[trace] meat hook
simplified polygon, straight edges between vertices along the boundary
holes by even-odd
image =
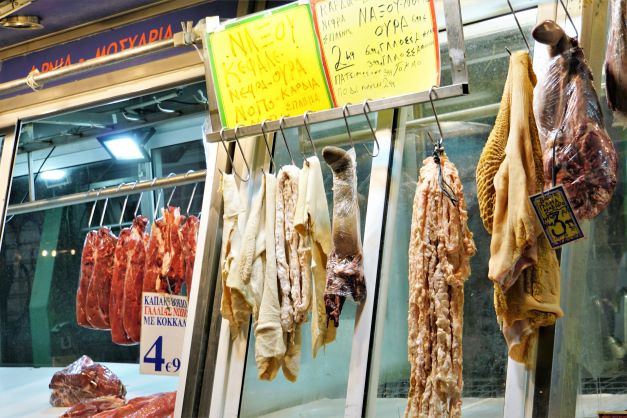
[[[104,218],[106,211],[109,199],[108,196],[105,200],[104,205],[101,216],[100,223],[100,227],[102,227],[103,226]]]
[[[167,207],[169,207],[173,196],[175,191],[176,191],[177,186],[174,186],[172,190],[170,195],[166,204]],[[169,178],[177,174],[174,173],[171,173],[165,178]]]
[[[312,147],[314,154],[314,156],[317,156],[317,152],[314,144],[309,125],[308,120],[309,115],[312,111],[308,110],[304,113],[303,117],[303,121],[307,136],[310,143]],[[302,157],[305,157],[304,153]],[[303,159],[306,161],[306,158]]]
[[[369,103],[368,103],[370,99],[366,99],[363,104],[363,112],[374,139],[377,149],[377,150],[376,154],[371,154],[365,144],[364,145],[369,156],[373,158],[377,156],[379,156],[378,155],[380,151],[380,147],[375,131],[371,122],[368,115],[368,112],[370,112],[370,108]]]
[[[270,168],[269,166],[269,171],[272,172],[273,168],[277,166],[276,165],[273,158],[272,152],[267,139],[267,133],[265,129],[265,124],[267,123],[267,119],[264,119],[261,124],[261,128],[262,134],[267,151],[271,161]],[[263,167],[261,170],[262,170],[263,173]]]
[[[529,53],[531,52],[531,50],[526,37],[520,24],[516,14],[510,1],[511,0],[507,0],[508,5],[512,14],[514,18],[519,31],[523,39]]]
[[[130,194],[134,190],[138,183],[139,182],[135,181],[132,183],[127,183],[129,184],[133,184],[133,186],[131,190],[127,196],[126,196],[122,207],[121,214],[119,222],[120,228],[121,228],[125,210],[127,205]],[[118,187],[118,189],[121,187],[126,183],[122,183],[123,184]]]
[[[189,215],[191,207],[194,197],[197,187],[198,183],[197,181],[194,185],[191,193],[189,202],[186,209],[186,214]],[[185,173],[185,178],[186,178],[195,171],[193,170],[188,170],[186,174]]]
[[[225,128],[220,129],[220,140],[229,160],[231,164],[231,169],[233,173],[240,181],[245,182],[249,182],[251,174],[250,172],[250,168],[238,138],[237,133],[239,126],[240,125],[236,125],[234,132],[234,138],[242,156],[245,165],[248,172],[248,175],[246,179],[242,178],[236,171],[234,168],[234,163],[233,159],[228,150],[225,143],[225,139],[224,134]],[[224,173],[219,169],[218,169],[223,176]]]
[[[88,222],[88,230],[91,226],[91,225],[95,211],[96,206],[98,201],[98,198],[104,188],[104,187],[97,191],[96,198],[92,207],[90,215]],[[95,189],[91,189],[90,192],[94,190]]]
[[[432,96],[433,92],[434,92],[435,86],[432,86],[429,90],[428,95],[429,93],[429,99],[432,109],[433,113],[436,123],[440,136],[439,140],[437,141],[437,145],[438,147],[442,147],[443,135],[443,131],[437,114]]]
[[[141,191],[138,200],[138,202],[135,209],[133,214],[134,218],[137,217],[137,214],[141,204],[141,202],[143,195],[143,191]]]
[[[284,130],[283,129],[284,117],[282,116],[279,121],[279,128],[286,148],[292,165],[295,165],[295,163],[290,149],[288,145]]]
[[[162,190],[161,189],[157,195],[157,202],[155,206],[154,205],[153,216],[153,221],[156,220],[158,208],[160,200],[160,196],[162,192]],[[156,177],[152,180],[151,184],[151,188],[153,188],[155,184],[158,179]]]
[[[568,19],[576,34],[575,39],[577,39],[579,38],[579,34],[576,26],[569,12],[568,11],[567,7],[564,3],[563,0],[559,0],[563,8]]]
[[[348,121],[349,112],[348,107],[351,103],[346,103],[343,107],[343,116],[349,140],[351,144],[351,146],[354,150],[354,144],[350,130],[349,126]]]

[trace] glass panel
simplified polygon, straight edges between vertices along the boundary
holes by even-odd
[[[496,319],[492,299],[492,283],[487,279],[490,239],[482,224],[477,203],[475,173],[477,163],[484,144],[492,128],[508,70],[509,56],[505,49],[524,49],[525,45],[518,30],[512,30],[513,18],[509,15],[465,26],[467,56],[471,95],[435,102],[444,133],[444,144],[448,156],[458,169],[463,185],[469,216],[469,223],[477,248],[477,253],[471,260],[472,273],[465,286],[463,353],[463,374],[464,380],[462,416],[483,418],[502,417],[507,357],[507,349]],[[435,139],[439,135],[432,116],[431,107],[428,103],[415,107],[415,113],[423,117],[407,123],[399,202],[394,225],[388,225],[387,244],[394,242],[393,258],[389,263],[391,267],[388,288],[387,307],[384,318],[377,318],[385,321],[380,361],[378,390],[375,410],[377,417],[404,416],[409,384],[409,363],[407,359],[408,265],[408,244],[410,237],[412,206],[421,162],[432,153],[432,146],[426,134],[428,130]],[[525,33],[529,32],[535,21],[535,9],[518,14]],[[443,58],[442,84],[450,83],[450,67]],[[442,57],[448,56],[447,44],[442,44]],[[467,6],[463,3],[462,15]]]
[[[140,97],[25,122],[21,133],[10,197],[10,206],[29,201],[29,166],[34,186],[34,196],[36,200],[58,197],[103,187],[114,187],[124,182],[147,180],[160,173],[184,173],[205,168],[204,150],[200,139],[206,104],[205,82],[201,82]],[[89,228],[88,221],[93,204],[88,202],[7,217],[4,238],[0,252],[0,366],[64,366],[85,354],[100,362],[138,363],[138,346],[120,346],[112,343],[110,332],[82,328],[76,324],[75,303],[83,241]],[[117,234],[121,227],[130,225],[136,207],[140,203],[139,212],[152,218],[156,193],[144,193],[142,201],[138,202],[139,192],[129,196],[121,225],[120,220],[124,197],[109,200],[102,222]],[[127,161],[115,158],[103,148],[102,138],[112,134],[138,132],[137,138],[149,157],[147,161]],[[194,185],[177,187],[171,204],[180,206],[186,212]],[[204,182],[195,189],[190,213],[199,213],[201,205]],[[102,199],[97,206],[91,229],[100,224],[103,205]],[[167,379],[171,391],[177,379]],[[168,199],[172,188],[163,193]]]
[[[252,331],[248,348],[240,415],[242,417],[258,417],[262,416],[283,417],[301,416],[306,411],[316,410],[315,417],[333,417],[342,416],[344,411],[349,370],[356,306],[353,302],[347,300],[342,311],[340,324],[335,341],[326,346],[319,351],[316,358],[312,359],[311,342],[310,318],[302,325],[302,348],[299,377],[295,383],[289,382],[280,371],[272,382],[258,380],[255,360],[254,339]],[[332,173],[321,156],[323,145],[336,135],[344,144],[347,140],[344,120],[339,120],[312,126],[312,131],[321,163],[327,200],[331,214],[333,200],[332,183]],[[371,159],[362,145],[356,145],[357,161],[358,195],[361,219],[361,233],[363,238],[370,179]],[[292,129],[285,131],[290,151],[298,167],[302,167],[302,159],[296,130]],[[274,160],[278,166],[290,164],[290,159],[279,132],[275,140],[275,153]],[[363,130],[366,123],[363,117],[349,118],[351,132]],[[301,146],[305,147],[308,156],[312,154],[305,137],[301,136]]]

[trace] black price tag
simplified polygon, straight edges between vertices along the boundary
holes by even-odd
[[[530,197],[532,205],[541,223],[546,236],[552,248],[556,248],[573,241],[583,238],[584,235],[576,218],[566,194],[563,186],[560,185]]]

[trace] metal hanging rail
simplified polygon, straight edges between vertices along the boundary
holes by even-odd
[[[196,183],[204,181],[206,177],[206,170],[199,170],[190,173],[156,179],[140,182],[136,184],[130,183],[120,186],[113,186],[107,188],[72,194],[54,198],[44,199],[26,203],[10,205],[7,210],[7,215],[15,215],[61,207],[76,204],[86,203],[98,200],[125,196],[131,193],[136,193]]]
[[[373,112],[417,104],[429,102],[429,91],[415,93],[367,101],[369,111]],[[266,133],[280,130],[280,120],[266,121],[263,132],[261,124],[242,126],[236,129],[227,129],[223,131],[224,140],[228,142],[239,138],[262,135],[265,130]],[[344,118],[346,116],[343,107],[307,113],[306,124],[311,124]],[[433,89],[433,100],[448,98],[468,94],[468,83],[459,83]],[[282,128],[305,126],[305,115],[286,117],[282,119]],[[364,103],[347,105],[347,116],[353,116],[364,115]],[[205,133],[206,141],[211,142],[218,142],[222,140],[219,130],[209,133]]]
[[[0,84],[0,95],[8,94],[30,88],[36,89],[43,86],[47,83],[94,69],[103,67],[119,63],[132,59],[178,46],[190,45],[200,41],[199,36],[194,32],[178,32],[171,38],[153,42],[142,46],[132,48],[113,54],[94,58],[78,63],[59,68],[43,73],[32,73],[24,78],[11,81]]]

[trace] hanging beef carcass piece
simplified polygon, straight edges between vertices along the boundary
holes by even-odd
[[[98,235],[97,231],[89,231],[86,236],[82,252],[80,273],[79,284],[76,297],[76,316],[78,324],[85,327],[92,328],[91,324],[88,321],[86,311],[86,301],[90,282],[92,278],[96,254],[96,247],[98,239]]]
[[[129,400],[127,404],[118,408],[102,412],[92,416],[92,418],[166,418],[173,417],[176,398],[176,392],[168,392],[134,398]]]
[[[109,395],[118,397],[123,399],[126,394],[126,389],[118,377],[109,369],[101,364],[95,363],[88,356],[84,355],[62,370],[55,373],[52,378],[49,387],[52,391],[50,398],[51,405],[58,407],[69,407],[85,400]]]
[[[414,199],[409,250],[409,270],[408,357],[411,367],[409,395],[405,416],[409,418],[420,417],[439,417],[456,418],[461,416],[462,370],[462,339],[464,292],[464,283],[470,274],[470,258],[476,251],[472,235],[467,224],[468,217],[460,179],[456,167],[443,155],[440,160],[441,169],[431,156],[424,161]],[[440,189],[440,176],[450,187],[457,204],[453,203]]]
[[[606,52],[606,60],[605,64],[606,82],[605,86],[609,108],[615,111],[616,119],[624,126],[627,122],[627,2],[624,0],[611,0],[611,19],[609,37]]]
[[[143,285],[146,259],[146,247],[148,243],[148,235],[145,231],[149,219],[141,215],[134,218],[126,248],[128,256],[127,265],[124,283],[123,310],[123,325],[126,333],[131,341],[138,343],[140,340],[141,323],[142,289]]]
[[[185,279],[185,273],[183,253],[183,247],[180,227],[185,218],[180,215],[180,208],[169,207],[163,210],[163,217],[156,220],[153,224],[146,254],[146,264],[143,290],[147,292],[158,292],[177,293]]]
[[[543,163],[544,167],[545,187],[551,187],[554,174],[556,184],[563,184],[577,217],[581,219],[591,219],[598,215],[610,202],[616,185],[617,155],[613,144],[604,127],[603,117],[598,98],[592,83],[592,75],[583,53],[576,40],[568,37],[554,21],[546,21],[534,28],[533,35],[536,40],[550,46],[551,59],[545,77],[538,85],[534,103],[534,109],[539,131],[544,147]]]
[[[360,223],[359,208],[357,200],[357,185],[356,158],[354,149],[348,151],[332,146],[323,148],[323,158],[333,173],[333,223],[332,227],[333,249],[327,261],[327,279],[324,297],[327,316],[327,320],[333,320],[335,327],[339,326],[339,320],[342,308],[347,296],[351,296],[355,302],[360,303],[366,299],[366,283],[364,275],[362,247],[360,235]]]
[[[111,284],[113,273],[115,247],[117,239],[108,227],[101,227],[98,231],[94,267],[86,298],[86,312],[88,322],[96,329],[110,329],[109,307]]]
[[[200,221],[198,217],[190,215],[182,226],[181,231],[183,250],[183,255],[185,267],[185,275],[186,293],[189,299],[191,288],[193,271],[195,259],[197,243],[197,239]]]
[[[109,395],[107,396],[84,400],[65,411],[61,418],[88,418],[100,412],[112,410],[125,405],[124,399],[116,396]]]
[[[129,345],[134,344],[134,340],[130,339],[125,330],[123,322],[124,292],[125,279],[127,271],[129,253],[128,249],[131,233],[131,228],[123,228],[119,234],[114,253],[114,264],[111,285],[109,311],[112,341],[117,344],[124,345]]]

